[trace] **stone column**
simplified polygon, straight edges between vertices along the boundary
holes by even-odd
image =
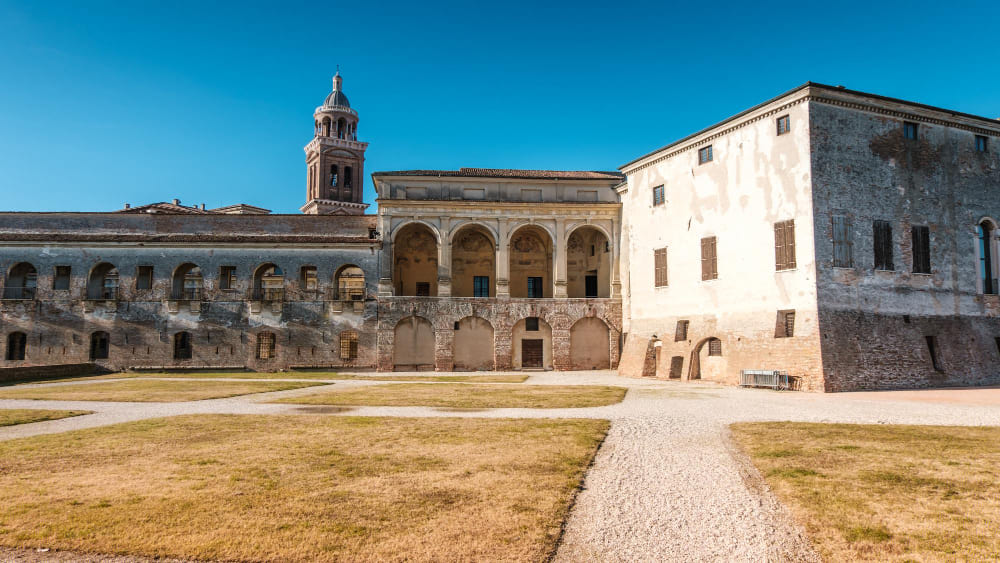
[[[611,232],[612,240],[609,241],[612,253],[610,257],[611,263],[611,298],[622,298],[622,284],[621,282],[619,258],[621,250],[621,235],[619,231],[620,227],[619,222],[613,219],[612,222]]]
[[[391,229],[391,216],[380,214],[379,213],[378,230],[381,234],[382,241],[382,245],[379,256],[379,275],[377,291],[379,297],[391,297],[394,293],[394,288],[392,276],[393,272]]]
[[[377,371],[382,372],[389,372],[393,370],[394,329],[379,329],[377,332]]]
[[[438,249],[438,290],[437,295],[440,297],[446,297],[451,295],[451,278],[450,274],[451,258],[451,244],[449,235],[450,227],[450,217],[442,216],[440,219],[440,225],[439,230],[441,239]]]
[[[553,366],[555,370],[564,371],[572,369],[572,365],[570,353],[570,328],[552,326],[552,348]]]
[[[555,236],[555,251],[553,255],[554,283],[553,297],[558,298],[567,298],[567,243],[565,231],[566,227],[564,218],[558,218],[556,221]]]
[[[494,327],[494,352],[495,370],[502,371],[511,369],[512,363],[511,359],[512,349],[512,325],[507,322],[497,323]]]
[[[499,298],[510,298],[509,279],[510,272],[509,251],[509,222],[505,219],[500,219],[498,226],[498,234],[499,238],[496,249],[496,279],[495,296]]]

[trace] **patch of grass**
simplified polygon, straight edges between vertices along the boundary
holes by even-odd
[[[994,475],[1000,463],[1000,428],[786,423],[740,423],[732,426],[733,436],[763,474],[771,488],[801,522],[824,559],[832,561],[877,560],[937,561],[942,560],[987,560],[996,559],[1000,551],[1000,484]],[[787,450],[795,455],[774,455]]]
[[[603,406],[620,402],[625,394],[626,388],[607,386],[509,386],[503,385],[437,384],[403,383],[350,389],[342,391],[332,391],[279,399],[273,402],[302,404],[356,406],[420,406],[462,408],[566,408]]]
[[[512,374],[480,375],[431,375],[425,376],[409,375],[387,375],[386,376],[343,374],[332,372],[302,371],[274,372],[254,372],[232,371],[216,372],[185,371],[181,372],[122,372],[95,376],[75,377],[64,379],[60,381],[73,381],[119,379],[165,378],[174,379],[284,379],[330,381],[343,380],[435,382],[507,383],[521,383],[528,379],[528,375]]]
[[[307,382],[275,382],[203,381],[167,381],[138,379],[138,380],[115,381],[48,386],[24,386],[0,389],[0,399],[70,400],[77,401],[124,401],[147,402],[177,402],[218,398],[302,388],[322,384]]]
[[[0,412],[0,427],[54,420],[89,414],[93,411],[55,410],[26,409],[2,409]]]
[[[553,550],[572,497],[607,430],[608,422],[596,420],[422,418],[418,419],[295,416],[202,415],[146,420],[106,427],[0,442],[0,545],[25,548],[46,547],[85,552],[204,560],[275,561],[446,561],[463,560],[544,561]]]

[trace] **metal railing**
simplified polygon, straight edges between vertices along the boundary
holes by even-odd
[[[284,301],[284,288],[264,288],[260,287],[251,289],[249,297],[254,301],[262,301],[273,302]]]
[[[741,370],[740,377],[740,387],[749,387],[768,388],[778,390],[788,390],[792,388],[793,379],[787,373],[775,370]]]
[[[186,288],[174,294],[172,298],[175,300],[188,301],[199,301],[203,300],[204,294],[203,288]]]
[[[37,287],[5,287],[3,294],[3,300],[35,300]]]

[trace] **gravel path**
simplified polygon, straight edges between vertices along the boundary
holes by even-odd
[[[542,385],[605,384],[630,387],[624,402],[606,407],[575,409],[491,409],[475,411],[412,407],[325,407],[262,403],[269,398],[311,394],[324,386],[239,397],[178,403],[124,403],[64,401],[0,400],[0,408],[82,409],[96,411],[93,415],[0,428],[0,440],[72,430],[147,418],[185,414],[344,414],[368,416],[440,417],[606,418],[612,421],[610,432],[597,456],[567,521],[556,561],[818,561],[800,529],[770,493],[757,472],[729,440],[728,424],[739,421],[793,420],[797,421],[966,425],[1000,425],[1000,404],[975,404],[894,399],[886,394],[827,395],[746,390],[708,385],[618,378],[613,372],[536,373],[525,383]],[[335,381],[336,389],[383,384],[377,381]],[[11,550],[0,550],[0,560],[42,560],[18,558]]]

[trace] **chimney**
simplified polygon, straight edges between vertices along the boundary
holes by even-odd
[[[207,204],[203,203],[200,205],[200,209],[204,211],[206,209],[206,205]]]
[[[176,205],[180,205],[180,201],[178,198],[174,198],[172,201],[173,204]]]
[[[131,207],[130,203],[125,203],[124,205],[124,209],[130,209]]]

